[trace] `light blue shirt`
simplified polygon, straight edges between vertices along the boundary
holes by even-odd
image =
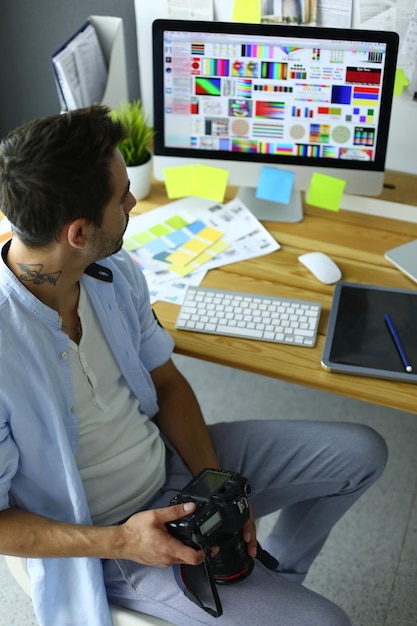
[[[77,453],[79,431],[70,371],[68,335],[61,331],[57,312],[46,306],[30,293],[9,269],[2,258],[0,273],[0,511],[10,506],[31,511],[58,520],[82,524],[92,524],[83,487],[74,458]],[[124,250],[117,254],[89,267],[82,278],[107,340],[124,376],[140,403],[141,411],[152,417],[158,409],[155,390],[149,372],[169,360],[174,342],[158,323],[150,307],[146,280]],[[111,626],[111,618],[106,596],[100,559],[86,558],[65,558],[61,559],[29,559],[29,569],[32,581],[32,594],[35,611],[41,626]],[[3,259],[10,244],[5,244],[2,251]]]

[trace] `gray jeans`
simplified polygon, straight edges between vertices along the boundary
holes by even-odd
[[[350,626],[350,620],[339,607],[301,585],[310,565],[321,549],[332,527],[383,471],[387,458],[386,442],[369,427],[349,423],[273,420],[252,420],[211,425],[209,428],[222,468],[239,472],[248,478],[252,491],[250,499],[256,519],[280,509],[280,516],[263,546],[280,561],[279,572],[268,571],[257,561],[249,577],[235,584],[218,588],[224,612],[221,618],[213,618],[186,598],[175,582],[172,568],[163,569],[144,566],[131,561],[104,561],[103,565],[109,601],[160,617],[180,626],[202,624],[222,626],[243,626],[257,624],[285,626]],[[167,447],[167,480],[162,489],[145,508],[163,507],[192,477],[177,453]]]

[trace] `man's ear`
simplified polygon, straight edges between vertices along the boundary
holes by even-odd
[[[88,233],[91,226],[84,218],[80,218],[68,223],[65,227],[63,233],[67,240],[69,245],[76,248],[81,249],[85,247],[87,240]]]

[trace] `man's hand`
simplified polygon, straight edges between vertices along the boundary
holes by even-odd
[[[185,503],[164,508],[142,511],[132,516],[120,527],[123,532],[123,543],[121,549],[123,554],[118,558],[124,558],[155,567],[167,567],[176,563],[183,563],[193,565],[197,565],[203,562],[204,558],[203,553],[185,545],[170,534],[166,527],[166,523],[180,518],[194,511],[195,503]]]
[[[253,558],[255,558],[257,554],[256,526],[254,521],[253,512],[251,504],[249,504],[249,509],[250,515],[249,519],[246,523],[243,528],[243,539],[247,544],[248,554]]]

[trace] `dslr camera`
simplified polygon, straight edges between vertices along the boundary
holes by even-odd
[[[251,573],[254,565],[252,557],[248,555],[247,546],[243,539],[242,528],[249,518],[249,510],[248,497],[250,493],[250,487],[246,478],[235,472],[208,468],[201,472],[170,500],[170,504],[174,505],[191,501],[197,505],[194,512],[182,518],[167,523],[168,532],[185,544],[196,549],[202,549],[210,563],[211,574],[216,584],[226,584],[240,581]],[[211,546],[219,546],[219,551],[214,557],[210,556]]]

